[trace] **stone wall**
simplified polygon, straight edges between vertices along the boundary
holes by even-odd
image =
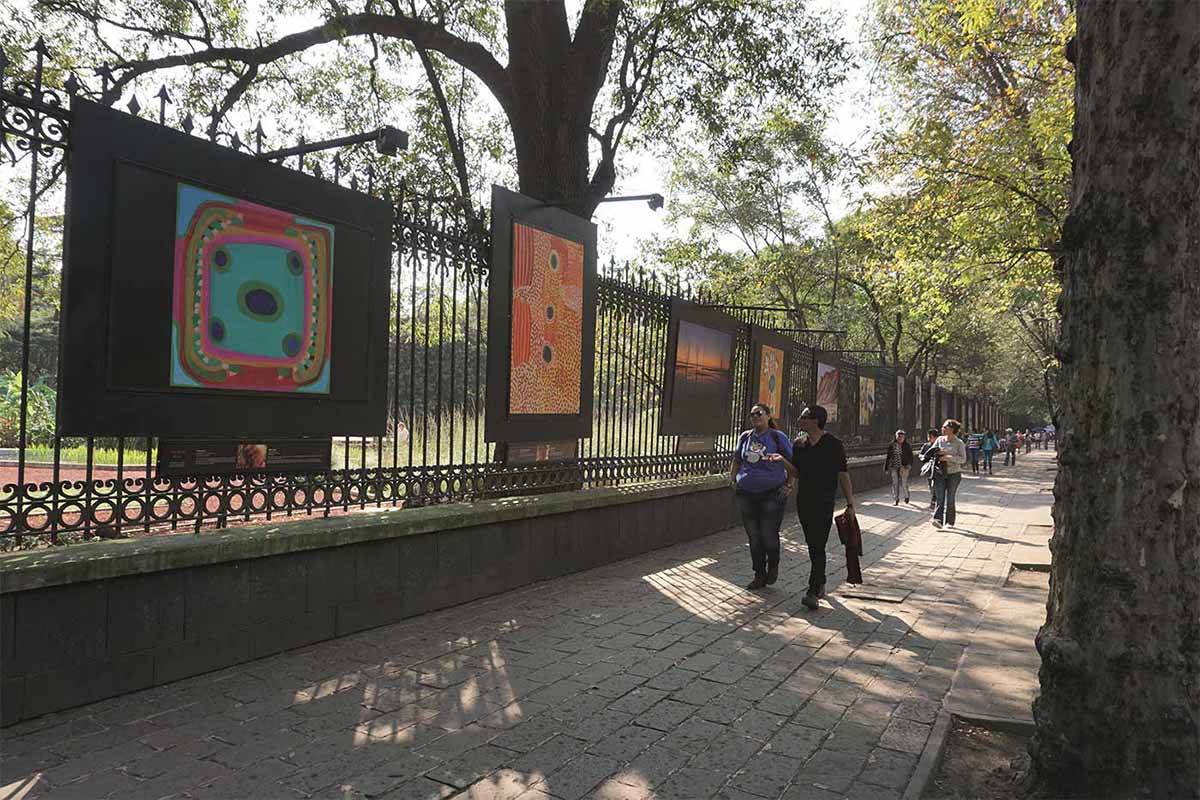
[[[262,523],[201,535],[177,534],[0,554],[0,721],[5,724],[195,675],[611,562],[739,524],[733,496],[722,475],[629,487],[589,489],[541,496],[367,512],[331,518]],[[857,490],[884,484],[880,459],[856,460],[851,469]]]

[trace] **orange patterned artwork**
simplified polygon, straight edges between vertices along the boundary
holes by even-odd
[[[584,251],[582,244],[515,222],[513,228],[511,363],[510,368],[509,415],[572,415],[580,412]]]
[[[757,402],[766,404],[771,410],[773,414],[779,414],[781,407],[784,359],[784,350],[763,344],[760,353],[759,385]]]

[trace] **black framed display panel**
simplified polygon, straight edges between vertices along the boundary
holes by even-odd
[[[492,252],[488,296],[488,339],[485,440],[491,442],[543,442],[591,437],[593,420],[596,305],[598,301],[597,228],[592,222],[497,185],[492,186]],[[581,267],[581,304],[576,312],[574,298],[566,299],[564,286],[556,283],[555,300],[530,309],[530,314],[542,315],[536,322],[514,313],[514,261],[522,254],[548,252],[564,245],[579,257],[577,247],[582,249],[582,263],[567,261],[554,267],[562,281],[567,281],[568,271]],[[578,313],[578,388],[555,392],[545,390],[556,380],[573,385],[573,373],[546,373],[561,356],[564,364],[574,364],[574,337],[566,323],[575,324],[572,314]],[[520,376],[514,377],[514,338],[532,362]],[[544,320],[562,325],[552,339]],[[550,247],[550,239],[567,240]],[[533,282],[542,280],[534,269]]]
[[[385,430],[390,251],[392,212],[388,203],[76,97],[68,166],[60,362],[59,433],[66,435],[269,436],[377,435]],[[209,230],[230,235],[231,251],[252,254],[237,263],[292,270],[307,283],[276,291],[237,272],[218,293],[214,274],[196,265],[196,292],[208,291],[203,302],[255,313],[303,332],[269,339],[278,349],[270,358],[291,358],[290,367],[216,365],[240,380],[221,385],[196,381],[178,364],[192,353],[177,346],[183,321],[178,300],[177,243],[187,192],[198,208],[223,207],[225,214]],[[229,230],[260,214],[279,227],[277,237],[298,237],[297,229],[325,231],[324,248],[319,252],[315,239],[296,238],[295,250],[282,249],[252,232]],[[229,347],[236,333],[261,349],[265,335],[240,317],[228,326]],[[271,369],[279,376],[299,375],[305,365],[313,371],[303,389],[281,389],[270,383]],[[221,322],[196,312],[196,341],[228,333]],[[217,256],[197,237],[197,251],[229,267],[229,252]],[[261,254],[276,246],[273,262]],[[265,375],[254,385],[245,375]]]
[[[814,351],[813,370],[813,397],[809,402],[815,405],[822,405],[831,414],[825,430],[841,435],[848,430],[853,431],[853,424],[847,425],[847,414],[853,414],[855,423],[857,419],[857,406],[849,408],[846,401],[846,392],[847,370],[839,352]],[[833,391],[832,409],[829,399],[822,394],[822,365],[835,368],[837,372],[837,383]],[[856,390],[852,396],[856,396]]]
[[[793,365],[793,354],[794,342],[785,336],[762,326],[750,324],[750,343],[746,382],[746,404],[747,409],[759,400],[762,393],[762,355],[764,345],[782,352],[779,374],[778,401],[770,403],[773,417],[783,423],[788,419],[789,408],[790,378]]]
[[[733,428],[732,409],[734,386],[734,354],[741,323],[725,313],[676,298],[672,300],[664,373],[660,431],[661,435],[677,435],[728,434]],[[685,353],[679,353],[681,330],[685,340]],[[687,339],[693,341],[690,348]]]

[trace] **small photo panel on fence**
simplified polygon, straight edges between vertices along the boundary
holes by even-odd
[[[671,305],[671,316],[664,381],[664,400],[661,422],[661,433],[665,435],[694,434],[727,434],[732,429],[731,406],[734,386],[733,369],[734,349],[741,323],[727,314],[675,298]]]

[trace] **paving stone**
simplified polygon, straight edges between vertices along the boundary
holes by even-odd
[[[605,781],[597,788],[587,795],[588,800],[654,800],[655,795],[649,787],[633,785],[622,782],[618,776]]]
[[[923,699],[911,698],[900,701],[895,716],[905,719],[927,724],[934,724],[941,704]]]
[[[868,754],[865,766],[858,778],[859,782],[900,790],[906,786],[918,760],[918,755],[881,749],[875,749]]]
[[[893,717],[879,742],[879,746],[888,749],[918,755],[922,753],[932,726],[897,717]]]
[[[671,731],[696,711],[695,706],[673,700],[664,700],[636,718],[635,724],[665,732]]]
[[[766,749],[784,755],[802,760],[806,759],[818,750],[828,734],[824,731],[796,724],[787,724],[778,729],[767,744]]]
[[[724,726],[693,717],[687,720],[666,736],[665,742],[668,746],[683,751],[695,754],[706,748],[711,741],[726,730]]]
[[[635,725],[629,725],[615,731],[589,747],[587,751],[614,759],[621,763],[628,762],[635,758],[638,754],[663,737],[663,732],[652,728]]]
[[[517,754],[491,744],[486,744],[463,753],[450,761],[438,764],[427,770],[427,776],[433,779],[463,789],[499,768],[507,766],[515,759]]]
[[[686,767],[676,772],[666,781],[655,790],[655,797],[661,800],[692,800],[709,796],[717,791],[727,779],[727,775],[721,772],[695,767]]]
[[[546,775],[556,770],[570,760],[581,754],[588,745],[588,742],[562,734],[552,737],[527,753],[512,760],[511,767],[525,773]]]
[[[794,782],[811,784],[823,789],[839,792],[845,791],[857,776],[866,760],[866,754],[834,751],[822,748],[803,765]]]
[[[678,666],[663,672],[646,682],[647,687],[673,692],[682,689],[695,679],[695,674]]]
[[[768,713],[752,708],[730,725],[731,729],[741,735],[764,742],[770,739],[780,727],[788,721],[786,717]]]
[[[734,787],[752,794],[766,798],[777,798],[789,784],[793,776],[797,774],[801,767],[802,761],[770,751],[760,751],[742,768],[732,781]]]
[[[846,712],[846,707],[828,703],[819,702],[814,700],[805,705],[792,719],[795,723],[825,731],[831,731]]]
[[[763,742],[745,737],[733,732],[727,731],[713,740],[708,747],[696,759],[696,763],[706,768],[724,772],[728,775],[733,775],[753,756],[763,748]]]
[[[746,699],[723,695],[712,702],[698,709],[696,713],[696,717],[724,725],[730,724],[751,711],[754,707],[753,703]]]
[[[845,794],[845,800],[901,800],[903,791],[890,789],[877,785],[855,781]]]
[[[609,710],[636,715],[641,714],[666,698],[669,693],[663,690],[646,687],[638,687],[609,705]]]
[[[422,777],[405,783],[381,796],[381,800],[440,800],[447,798],[456,793],[456,789],[444,784]]]
[[[656,742],[640,753],[618,774],[617,779],[621,781],[627,781],[636,786],[645,786],[655,787],[667,779],[672,773],[681,768],[691,759],[692,755],[672,748],[660,742]]]
[[[575,800],[584,796],[620,769],[620,763],[612,759],[588,753],[583,753],[545,779],[543,788],[555,796],[567,800]]]
[[[108,797],[121,798],[138,789],[139,783],[135,778],[115,769],[107,769],[88,776],[76,782],[54,787],[48,796],[70,800],[101,800]]]
[[[520,753],[526,753],[561,731],[563,727],[562,723],[548,716],[533,719],[519,724],[501,733],[491,740],[492,744]]]
[[[283,791],[283,787],[274,785],[280,780],[299,770],[296,766],[275,758],[267,758],[258,761],[243,769],[231,772],[225,776],[201,788],[189,791],[197,800],[243,800],[249,797],[269,798]]]
[[[724,662],[725,658],[719,654],[703,652],[690,656],[680,663],[679,667],[684,670],[700,673],[706,672]]]

